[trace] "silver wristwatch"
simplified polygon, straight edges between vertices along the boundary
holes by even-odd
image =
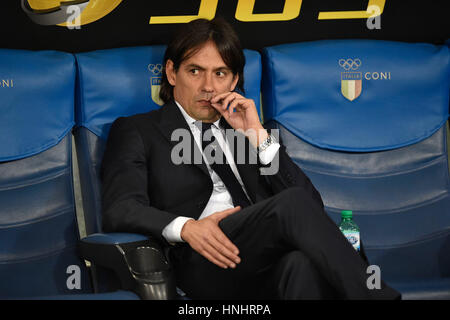
[[[271,145],[275,143],[277,143],[276,142],[275,138],[271,135],[269,135],[258,147],[258,152],[261,152],[265,150]]]

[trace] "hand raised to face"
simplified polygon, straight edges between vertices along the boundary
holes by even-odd
[[[268,134],[261,124],[255,104],[252,99],[248,99],[241,95],[235,92],[226,92],[215,96],[210,100],[211,106],[217,110],[235,130],[242,131],[249,139],[253,146],[258,146],[260,142],[267,138]]]

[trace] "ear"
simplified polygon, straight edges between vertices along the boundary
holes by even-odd
[[[166,63],[165,69],[167,78],[169,83],[173,86],[175,86],[176,82],[176,73],[174,69],[174,64],[172,60],[168,59]]]
[[[233,78],[233,80],[230,87],[230,91],[234,91],[235,88],[238,82],[239,78],[239,74],[235,74]]]

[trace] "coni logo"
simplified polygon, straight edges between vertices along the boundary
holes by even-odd
[[[23,10],[33,22],[42,25],[55,25],[69,27],[78,27],[99,20],[115,9],[123,0],[80,0],[76,1],[72,0],[21,0],[21,6]]]
[[[355,99],[360,96],[362,89],[362,72],[355,72],[360,67],[362,63],[360,59],[352,59],[339,59],[339,65],[347,71],[341,73],[341,92],[345,98],[351,101]]]
[[[349,100],[352,101],[359,97],[361,95],[363,86],[363,79],[371,81],[372,80],[391,80],[391,71],[385,72],[373,71],[363,72],[358,68],[361,68],[363,64],[361,58],[343,58],[338,60],[339,66],[343,68],[345,72],[341,72],[341,92],[344,97]]]
[[[14,86],[14,80],[12,79],[4,79],[0,78],[0,88],[13,88]]]

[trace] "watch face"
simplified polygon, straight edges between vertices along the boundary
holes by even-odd
[[[258,146],[260,147],[258,147],[260,151],[263,151],[264,150],[273,143],[273,140],[271,135],[270,135]]]

